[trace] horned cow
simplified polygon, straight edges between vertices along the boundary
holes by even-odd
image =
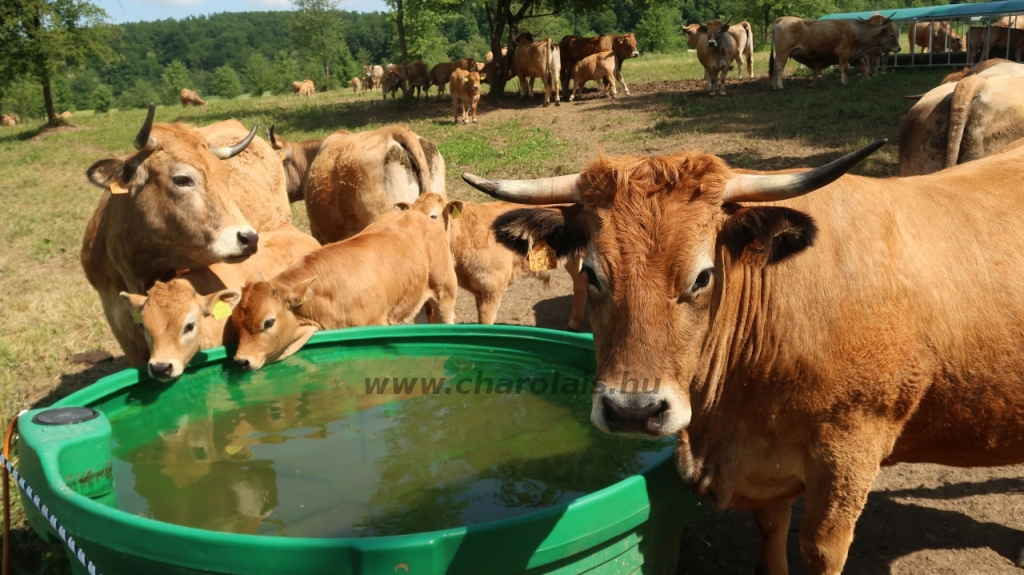
[[[735,61],[737,65],[738,78],[743,79],[744,66],[749,77],[753,79],[753,33],[749,22],[744,21],[728,27],[728,32],[732,36],[736,46]],[[681,28],[686,37],[689,48],[696,49],[702,36],[707,35],[702,30],[702,24],[694,23]]]
[[[708,94],[714,96],[717,90],[718,94],[725,95],[725,88],[726,78],[731,62],[735,59],[738,52],[737,47],[732,35],[728,33],[729,25],[718,20],[713,20],[700,27],[702,34],[699,39],[697,49],[698,59],[704,68]]]

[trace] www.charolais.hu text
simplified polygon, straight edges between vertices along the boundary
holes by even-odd
[[[519,394],[524,393],[545,394],[563,394],[567,395],[601,393],[607,394],[624,393],[657,393],[660,385],[660,378],[631,378],[628,371],[623,374],[620,382],[607,379],[594,379],[586,374],[582,377],[554,372],[550,374],[516,378],[504,377],[484,377],[483,372],[478,372],[475,377],[464,376],[459,378],[443,377],[397,377],[365,378],[366,394],[432,394],[436,395],[451,394],[467,395],[472,394]]]

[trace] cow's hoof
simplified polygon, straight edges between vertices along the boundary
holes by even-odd
[[[579,329],[574,327],[570,325],[568,325],[566,329],[566,331],[572,332],[575,333],[579,333]]]
[[[558,106],[560,106],[560,101],[556,101],[555,104],[556,108]]]

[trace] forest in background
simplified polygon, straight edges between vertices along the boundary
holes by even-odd
[[[151,101],[176,104],[181,87],[193,88],[205,97],[234,98],[246,93],[254,96],[291,91],[291,81],[311,78],[320,90],[338,89],[362,72],[362,65],[401,62],[394,13],[337,11],[343,41],[337,43],[330,85],[326,84],[324,67],[291,38],[293,11],[225,13],[181,19],[121,24],[119,40],[112,45],[118,56],[112,65],[89,61],[72,72],[52,77],[52,93],[56,111],[144,107]],[[637,36],[641,52],[670,52],[686,48],[680,25],[717,18],[749,21],[755,26],[758,46],[766,44],[767,24],[780,14],[814,17],[833,12],[894,8],[947,3],[921,0],[594,0],[576,0],[571,3],[535,4],[519,29],[558,39],[567,34],[586,36],[633,31]],[[481,59],[490,48],[487,5],[477,0],[405,0],[405,27],[409,61],[423,60],[429,64],[466,57]],[[3,110],[28,118],[45,117],[40,84],[27,76],[9,86],[3,96]]]

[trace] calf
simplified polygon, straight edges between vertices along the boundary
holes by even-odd
[[[479,72],[476,62],[471,59],[459,59],[461,60],[440,63],[434,66],[427,75],[427,81],[425,91],[429,96],[429,88],[432,86],[438,86],[438,91],[437,97],[438,101],[444,93],[446,86],[455,70],[475,70]]]
[[[350,82],[350,84],[352,88],[354,93],[358,93],[360,91],[361,83],[360,79],[356,77],[353,77]]]
[[[785,16],[776,19],[772,29],[772,49],[769,61],[769,72],[770,82],[774,89],[783,89],[782,77],[787,61],[791,58],[813,69],[812,84],[820,77],[821,69],[838,63],[841,70],[841,82],[846,85],[848,65],[853,62],[858,65],[864,77],[869,77],[865,59],[867,53],[876,49],[898,53],[901,49],[898,38],[893,28],[889,26],[891,19],[883,18],[882,24],[874,24],[868,21],[852,19],[822,20],[807,19]]]
[[[616,65],[615,56],[612,51],[606,51],[588,56],[576,63],[572,70],[572,80],[573,84],[570,95],[569,101],[574,101],[575,96],[588,81],[603,81],[606,93],[613,99],[617,94],[616,83],[614,75]]]
[[[315,91],[315,85],[312,80],[307,79],[302,81],[296,81],[292,83],[293,91],[298,95],[307,97],[313,95]]]
[[[468,109],[472,108],[473,123],[477,123],[477,108],[480,97],[480,90],[481,86],[480,73],[476,71],[476,64],[471,59],[472,71],[457,69],[453,71],[450,77],[453,111],[455,123],[458,123],[460,112],[460,105],[463,124],[467,124]]]
[[[208,104],[199,96],[197,92],[187,89],[182,89],[179,94],[179,96],[182,107],[195,106],[204,106]]]
[[[559,47],[549,38],[534,42],[533,37],[529,32],[523,32],[517,39],[517,48],[513,57],[513,62],[520,85],[520,98],[533,97],[533,82],[535,78],[541,78],[545,90],[544,107],[548,106],[553,92],[556,106],[560,105],[559,85],[560,81],[560,56]],[[526,84],[529,77],[529,85]]]
[[[564,36],[558,45],[561,61],[561,71],[564,76],[561,81],[568,88],[571,72],[577,62],[589,56],[600,52],[611,51],[615,54],[615,68],[614,73],[616,81],[622,84],[623,91],[629,96],[629,90],[621,73],[623,62],[627,59],[639,57],[640,53],[637,49],[637,42],[634,33],[628,33],[624,35],[607,35],[589,38],[574,36]]]
[[[702,34],[698,42],[697,51],[699,60],[705,70],[705,77],[708,93],[714,96],[716,89],[720,95],[725,95],[725,83],[730,64],[736,57],[737,47],[734,38],[728,33],[729,25],[718,20],[713,20],[700,27]]]
[[[237,264],[220,263],[187,272],[165,283],[158,281],[143,295],[121,292],[120,297],[136,322],[143,326],[150,355],[148,370],[151,377],[162,380],[174,380],[181,376],[185,367],[198,351],[237,341],[237,332],[227,320],[231,313],[231,307],[240,297],[240,290],[249,276],[256,272],[274,275],[321,246],[317,241],[288,224],[284,224],[279,228],[262,236],[259,250],[245,261]]]
[[[0,116],[0,125],[7,126],[13,126],[17,125],[20,119],[16,114],[7,114]]]
[[[530,277],[548,283],[551,277],[547,271],[531,271],[527,259],[504,246],[496,240],[492,227],[495,220],[501,215],[522,207],[516,204],[499,201],[480,204],[458,201],[447,202],[435,193],[421,195],[413,204],[402,202],[395,204],[398,209],[419,211],[443,223],[454,259],[455,270],[459,287],[469,291],[476,299],[479,323],[489,325],[495,322],[503,294],[512,283],[523,277]],[[587,294],[587,278],[581,271],[582,259],[574,255],[560,260],[573,281],[573,305],[568,327],[569,331],[578,331],[583,320]]]
[[[234,360],[244,370],[255,370],[270,362],[279,361],[297,352],[316,331],[356,326],[399,324],[411,319],[428,304],[432,322],[454,324],[454,308],[457,291],[457,278],[443,228],[422,213],[410,212],[384,214],[354,237],[322,247],[267,281],[257,276],[246,282],[232,315],[232,322],[239,335],[239,344]]]

